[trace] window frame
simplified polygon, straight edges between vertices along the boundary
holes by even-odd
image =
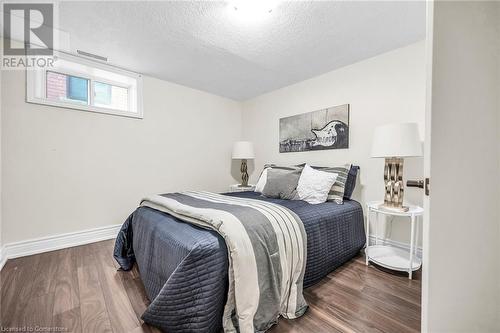
[[[102,77],[65,69],[63,70],[56,68],[26,69],[26,101],[27,103],[57,107],[68,109],[112,115],[141,119],[143,118],[142,76],[143,75],[106,64],[61,52],[58,52],[57,57],[67,61],[76,63],[90,68],[94,68],[120,75],[128,77],[136,81],[135,87],[137,104],[136,111],[130,111],[132,106],[132,98],[131,89],[135,86],[129,85]],[[88,80],[89,87],[88,88],[89,98],[88,105],[62,101],[47,100],[47,72],[54,72],[60,74],[78,77]],[[127,89],[127,100],[128,111],[103,107],[94,106],[94,82],[98,82],[115,86]],[[43,98],[37,97],[35,93],[37,89],[42,91]],[[41,86],[37,87],[40,83],[40,74],[42,77],[41,82]]]

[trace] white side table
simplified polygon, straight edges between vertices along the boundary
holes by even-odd
[[[412,279],[412,272],[419,269],[422,263],[420,258],[417,257],[417,249],[416,242],[418,239],[418,217],[424,214],[423,208],[416,206],[409,206],[409,210],[405,212],[400,212],[387,210],[380,206],[383,202],[371,202],[367,204],[368,213],[367,211],[366,239],[367,245],[365,250],[366,256],[366,266],[370,261],[388,269],[400,271],[406,271],[409,275],[409,279]],[[408,251],[388,245],[378,244],[378,226],[380,214],[392,216],[397,216],[408,217],[411,224],[410,250]],[[370,245],[369,240],[370,220],[372,213],[375,213],[375,245]]]
[[[249,184],[248,186],[244,187],[239,186],[239,184],[232,184],[234,185],[230,185],[230,189],[229,192],[237,192],[254,191],[255,189],[255,185]]]

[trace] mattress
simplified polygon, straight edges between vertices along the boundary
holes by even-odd
[[[123,270],[130,270],[136,261],[148,296],[151,302],[142,317],[145,322],[158,327],[168,332],[219,332],[222,327],[222,315],[226,298],[228,262],[226,246],[223,239],[217,233],[185,223],[167,214],[145,207],[140,207],[125,221],[117,238],[115,246],[115,257]],[[357,254],[366,243],[362,206],[354,200],[345,200],[342,205],[331,202],[316,205],[312,205],[302,201],[264,198],[255,192],[227,193],[231,196],[269,201],[285,206],[297,214],[303,222],[307,237],[307,258],[304,287],[311,286]]]

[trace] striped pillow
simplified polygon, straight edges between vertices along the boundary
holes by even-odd
[[[343,204],[344,193],[348,175],[349,171],[351,167],[351,164],[347,164],[337,167],[320,167],[312,166],[313,169],[319,170],[327,172],[336,173],[338,174],[337,178],[330,191],[328,195],[327,201],[333,201],[339,204]],[[303,164],[297,166],[302,167],[305,165]]]
[[[269,168],[285,170],[293,171],[296,170],[301,170],[304,168],[305,164],[304,162],[304,164],[293,166],[281,166],[273,164],[266,164],[264,165],[264,169]]]

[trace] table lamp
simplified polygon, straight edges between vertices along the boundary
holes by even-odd
[[[387,124],[376,128],[374,133],[372,145],[371,157],[378,158],[385,158],[384,178],[385,188],[384,202],[382,208],[394,211],[406,211],[409,209],[403,206],[404,187],[403,178],[403,166],[405,157],[413,157],[422,156],[422,146],[419,138],[418,127],[417,123],[401,123],[397,124]]]
[[[234,143],[233,148],[232,155],[232,159],[241,159],[241,166],[240,170],[242,175],[242,183],[238,186],[243,187],[248,187],[248,182],[249,176],[247,170],[247,160],[255,158],[254,152],[254,148],[252,142],[244,141],[239,141]]]

